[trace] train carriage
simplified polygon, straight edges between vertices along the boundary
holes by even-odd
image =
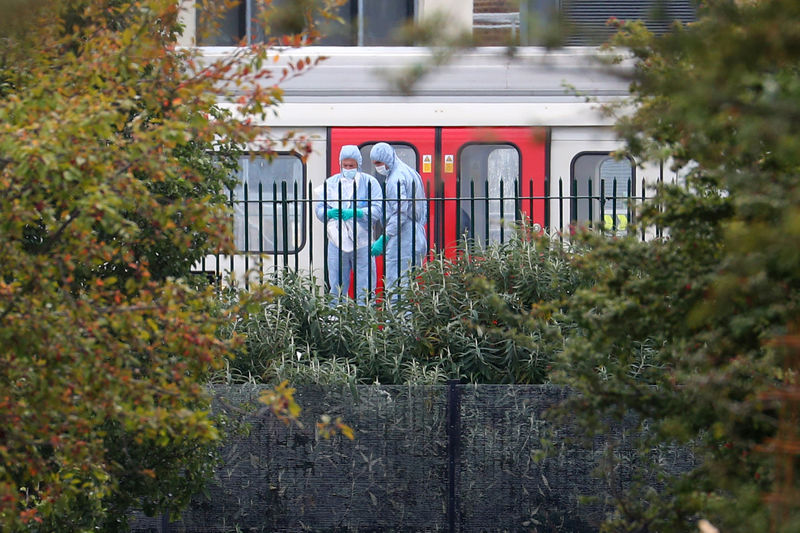
[[[432,69],[405,94],[397,90],[397,81],[431,60],[431,52],[421,48],[317,47],[282,52],[284,58],[319,56],[327,58],[303,74],[283,84],[284,101],[264,125],[265,135],[278,140],[290,131],[305,136],[313,149],[305,160],[285,146],[275,146],[277,156],[269,160],[256,151],[241,159],[238,185],[231,193],[237,256],[209,256],[196,267],[223,277],[284,267],[310,272],[324,281],[326,238],[323,224],[313,216],[314,189],[338,169],[338,152],[344,144],[356,144],[363,154],[363,170],[374,175],[368,152],[377,142],[387,142],[395,148],[399,157],[421,174],[428,199],[427,235],[431,253],[452,254],[462,237],[480,245],[507,240],[512,234],[510,222],[524,219],[552,231],[562,231],[576,223],[591,223],[612,231],[625,232],[635,216],[635,204],[650,193],[653,184],[664,177],[664,165],[638,165],[629,158],[616,159],[611,153],[623,147],[612,130],[614,119],[602,110],[602,105],[625,101],[629,64],[609,62],[596,48],[578,47],[552,51],[536,48],[519,48],[513,56],[500,48],[477,48],[456,54],[448,64]],[[227,48],[214,47],[202,50],[210,60],[230,52]],[[235,110],[235,103],[222,104]]]

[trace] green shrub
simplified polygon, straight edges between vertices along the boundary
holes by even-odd
[[[219,378],[231,382],[243,381],[276,382],[287,379],[294,383],[348,383],[431,384],[453,379],[477,383],[546,383],[550,362],[563,345],[562,331],[571,326],[556,317],[566,297],[589,282],[578,275],[568,259],[574,251],[549,238],[534,236],[524,227],[508,242],[483,249],[479,255],[462,247],[454,258],[439,257],[426,263],[407,287],[399,288],[398,301],[389,307],[380,300],[368,307],[347,301],[335,306],[315,278],[284,270],[267,281],[281,288],[284,294],[258,305],[257,311],[241,318],[229,331],[246,337],[245,347],[230,360],[226,374]]]

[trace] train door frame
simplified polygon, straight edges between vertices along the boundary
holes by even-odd
[[[595,197],[601,198],[605,197],[605,191],[601,190],[602,177],[596,172],[600,169],[596,168],[593,174],[588,180],[588,186],[585,192],[588,199],[588,209],[585,221],[592,225],[602,221],[602,226],[609,230],[626,231],[629,223],[633,222],[634,212],[629,204],[625,208],[624,220],[616,208],[616,199],[612,199],[612,216],[607,216],[605,207],[600,199],[595,201]],[[598,150],[586,150],[577,153],[571,158],[569,167],[570,171],[570,224],[580,224],[582,220],[579,200],[584,192],[580,190],[581,180],[577,175],[576,165],[580,157],[592,156],[603,157],[602,162],[595,165],[599,167],[605,161],[614,159],[613,152]],[[628,180],[630,191],[622,191],[627,198],[628,203],[636,198],[637,184],[637,166],[635,160],[628,155],[623,155],[630,167],[630,176]],[[620,198],[620,192],[614,187],[613,196]],[[593,207],[596,201],[598,205],[597,212],[598,216],[595,216]],[[597,193],[592,189],[596,181],[597,187]]]
[[[459,238],[460,206],[457,205],[461,196],[461,184],[463,179],[462,156],[467,147],[477,145],[487,145],[506,146],[516,150],[519,162],[518,175],[518,182],[514,191],[515,195],[514,220],[525,217],[532,222],[543,224],[545,217],[545,183],[547,176],[549,145],[549,129],[541,127],[499,126],[495,127],[444,127],[439,129],[441,133],[441,151],[439,155],[439,163],[442,167],[443,197],[456,199],[445,212],[445,217],[454,222],[451,235],[444,236],[444,248],[450,254],[454,253],[454,245]],[[452,154],[453,158],[453,168],[448,172],[447,157]],[[485,190],[476,193],[482,194]]]

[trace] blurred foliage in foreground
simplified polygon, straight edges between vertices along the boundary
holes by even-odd
[[[643,462],[642,471],[661,472],[659,484],[643,482],[619,496],[618,513],[606,524],[606,531],[687,531],[700,518],[726,532],[800,531],[800,444],[798,372],[800,368],[800,188],[800,4],[794,1],[712,1],[701,3],[699,22],[655,38],[640,23],[617,22],[619,33],[613,42],[638,60],[631,89],[636,111],[617,123],[631,153],[640,160],[671,160],[676,166],[691,169],[684,186],[665,187],[642,214],[641,222],[668,229],[668,239],[644,243],[633,240],[606,240],[587,233],[583,242],[590,249],[574,265],[595,284],[572,295],[566,315],[582,334],[569,336],[555,366],[552,381],[572,386],[583,394],[563,411],[592,429],[605,430],[608,419],[633,410],[647,429],[639,442],[643,450],[665,442],[691,446],[700,466],[688,473],[670,477],[658,464]]]
[[[241,113],[264,118],[283,96],[277,84],[302,69],[277,60],[269,44],[244,47],[214,62],[202,62],[192,51],[177,48],[179,2],[175,0],[72,0],[4,1],[0,5],[0,200],[0,472],[0,528],[4,531],[124,531],[131,506],[150,514],[179,511],[202,486],[212,470],[220,432],[210,415],[205,385],[208,373],[218,368],[238,340],[219,341],[217,329],[231,321],[213,291],[200,288],[188,275],[192,264],[204,254],[231,251],[229,218],[223,195],[240,146],[249,146],[263,132],[214,108],[225,87],[237,86]],[[285,385],[264,398],[273,409],[291,418],[297,411],[290,388]],[[314,28],[302,35],[285,37],[284,47],[313,42]],[[207,12],[223,11],[231,2],[205,2]],[[308,145],[300,142],[297,152],[307,154]]]

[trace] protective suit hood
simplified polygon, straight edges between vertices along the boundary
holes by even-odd
[[[343,145],[340,151],[339,157],[339,161],[340,165],[343,159],[352,159],[356,160],[358,170],[361,171],[362,165],[362,156],[357,146],[353,145]]]
[[[372,161],[379,161],[384,163],[389,171],[391,172],[395,166],[396,153],[394,149],[388,144],[384,142],[380,142],[373,146],[370,152],[370,157]]]

